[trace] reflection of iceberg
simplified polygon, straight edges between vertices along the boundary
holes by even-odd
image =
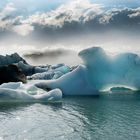
[[[44,89],[47,88],[53,89],[57,88],[61,89],[64,95],[95,95],[99,93],[97,92],[108,86],[114,85],[118,85],[127,86],[135,88],[140,89],[140,60],[139,56],[135,54],[130,53],[126,53],[118,55],[111,59],[105,52],[102,48],[97,47],[93,47],[93,48],[86,49],[80,52],[79,55],[82,59],[83,61],[83,65],[80,65],[78,68],[71,72],[63,76],[56,80],[52,80],[40,83],[37,83],[36,86]]]
[[[30,102],[53,102],[58,101],[62,98],[62,94],[61,90],[57,89],[55,89],[49,92],[43,90],[36,87],[32,85],[25,85],[20,82],[16,83],[8,83],[1,85],[0,86],[0,101],[5,101],[3,102],[7,101],[10,102],[8,101],[13,101]]]

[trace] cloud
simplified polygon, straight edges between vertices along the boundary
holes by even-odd
[[[131,19],[132,18],[139,17],[140,19],[140,7],[135,9],[134,9],[132,13],[128,15]]]
[[[12,13],[13,15],[16,10],[16,8],[15,8],[13,3],[8,3],[2,10],[0,13],[0,29],[1,31],[5,30],[9,30],[10,28],[13,24],[13,19],[9,18],[12,16]]]
[[[26,36],[33,32],[34,30],[37,34],[39,32],[38,31],[44,34],[50,34],[50,33],[55,31],[59,32],[60,30],[66,32],[66,31],[70,32],[75,31],[75,32],[80,31],[82,31],[82,29],[87,29],[94,30],[103,29],[107,30],[106,26],[112,28],[121,28],[119,27],[128,28],[133,27],[138,28],[140,23],[140,7],[132,9],[133,8],[121,8],[123,7],[118,8],[106,9],[103,5],[99,4],[92,3],[91,1],[87,0],[72,0],[68,2],[60,5],[60,6],[53,10],[46,12],[41,12],[35,13],[27,17],[22,16],[18,16],[13,18],[10,17],[10,13],[14,12],[16,9],[12,3],[7,4],[0,14],[1,19],[0,24],[0,30],[6,30],[8,31],[17,33],[17,34],[22,36]]]
[[[22,36],[26,36],[27,35],[34,30],[34,27],[32,25],[28,24],[26,24],[22,23],[23,16],[18,16],[14,17],[14,14],[17,9],[15,8],[13,3],[8,3],[3,9],[0,13],[0,31],[4,31],[4,30],[17,33],[18,34]]]
[[[17,25],[13,26],[12,30],[18,34],[22,36],[26,36],[27,35],[34,30],[34,27],[32,25],[28,24],[20,24],[22,25]]]
[[[15,9],[13,2],[12,4],[11,2],[7,4],[0,13],[0,19],[3,20],[8,16],[9,16],[16,11],[16,7]]]
[[[110,20],[113,20],[113,17],[119,14],[122,10],[118,9],[113,9],[106,11],[104,14],[103,13],[99,19],[99,23],[102,24],[108,24],[112,21]]]
[[[24,53],[31,52],[31,51],[36,49],[35,46],[29,45],[23,45],[19,44],[21,45],[17,44],[13,44],[5,45],[0,44],[0,52],[2,55],[11,54],[15,52],[19,53],[19,54],[23,55]]]
[[[123,28],[127,27],[125,28],[130,27],[135,27],[137,30],[140,22],[140,8],[136,8],[132,9],[133,8],[129,8],[125,7],[127,8],[114,8],[105,12],[105,14],[101,15],[101,17],[99,19],[99,23],[105,25],[107,25],[108,27],[108,25],[112,27],[112,26],[117,27],[125,27]]]
[[[101,28],[106,28],[106,26],[116,28],[126,27],[125,28],[131,27],[135,27],[137,28],[140,22],[140,7],[134,9],[125,7],[123,9],[122,7],[118,8],[113,8],[108,10],[102,5],[93,3],[88,0],[82,1],[84,0],[73,0],[68,3],[63,4],[56,9],[49,12],[43,13],[38,13],[34,14],[23,20],[22,21],[23,24],[29,24],[33,26],[38,29],[49,29],[48,32],[49,30],[48,34],[52,29],[52,32],[56,30],[67,31],[66,27],[67,29],[68,27],[68,31],[77,29],[75,30],[77,31],[79,27],[80,30],[86,28],[93,30],[97,30]]]
[[[41,13],[37,13],[33,15],[29,16],[29,18],[23,21],[26,23],[35,24],[37,24],[50,27],[60,27],[60,28],[64,26],[64,24],[68,23],[77,22],[85,23],[85,22],[95,18],[95,17],[103,12],[102,8],[103,6],[99,4],[95,4],[88,1],[90,0],[72,0],[71,2],[64,4],[63,4],[55,10],[51,11],[52,12]]]
[[[80,23],[85,23],[90,20],[95,18],[95,17],[103,12],[102,8],[103,6],[99,4],[95,4],[88,1],[90,0],[84,0],[86,1],[80,0],[73,0],[69,2],[61,5],[56,9],[49,12],[43,13],[36,13],[26,18],[24,17],[19,16],[11,19],[12,18],[6,18],[6,19],[1,21],[0,24],[0,29],[2,30],[6,30],[13,31],[20,35],[25,36],[32,32],[34,29],[34,27],[38,26],[48,28],[64,28],[62,27],[66,24],[76,23],[75,22],[79,24]],[[11,12],[15,10],[14,7],[15,6],[11,3],[10,3],[3,9],[9,9],[9,13],[11,10]]]

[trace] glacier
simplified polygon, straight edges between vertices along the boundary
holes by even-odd
[[[45,82],[36,83],[35,85],[40,88],[45,89],[50,88],[48,89],[53,89],[58,88],[62,90],[63,95],[98,95],[100,92],[102,90],[109,86],[119,85],[124,86],[131,87],[136,89],[140,89],[140,58],[137,54],[129,53],[122,53],[112,57],[108,54],[102,48],[98,47],[91,47],[93,48],[88,48],[79,52],[79,57],[83,60],[83,64],[80,64],[76,69],[71,72],[70,72],[55,80],[48,80]]]

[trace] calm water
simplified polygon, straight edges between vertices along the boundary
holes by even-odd
[[[61,140],[120,140],[136,140],[140,139],[140,95],[138,94],[128,95],[104,95],[95,98],[91,97],[68,97],[63,99],[62,103],[56,104],[0,104],[0,140]]]

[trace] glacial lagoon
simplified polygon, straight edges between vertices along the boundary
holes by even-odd
[[[75,140],[130,140],[134,139],[136,140],[140,139],[140,93],[132,94],[104,94],[97,97],[90,96],[84,97],[74,96],[68,97],[64,97],[61,102],[48,104],[46,103],[34,103],[30,104],[26,103],[0,103],[0,140]]]

